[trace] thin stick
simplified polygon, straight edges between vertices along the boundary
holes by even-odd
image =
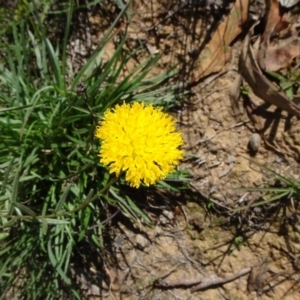
[[[209,277],[206,277],[202,279],[200,284],[196,286],[191,289],[191,293],[193,293],[197,291],[209,288],[215,286],[224,284],[235,280],[251,272],[251,268],[245,268],[243,269],[237,273],[231,276],[223,278],[216,276],[218,275],[213,275]]]
[[[203,276],[202,278],[194,279],[187,279],[169,280],[157,280],[155,283],[155,287],[164,288],[172,288],[183,287],[187,287],[198,284],[203,281]]]

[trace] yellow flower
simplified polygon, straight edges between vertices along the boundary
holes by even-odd
[[[169,115],[162,112],[162,108],[156,108],[151,105],[147,106],[143,103],[134,102],[136,103],[118,105],[112,110],[105,112],[103,120],[99,124],[96,129],[95,136],[102,141],[100,152],[100,162],[108,167],[111,173],[115,173],[118,177],[122,172],[126,173],[126,179],[131,186],[138,188],[142,182],[148,186],[166,177],[179,163],[183,156],[183,151],[178,149],[183,143],[182,135],[175,128],[175,119]]]

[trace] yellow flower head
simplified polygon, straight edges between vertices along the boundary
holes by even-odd
[[[118,177],[122,171],[126,172],[126,180],[134,187],[138,188],[142,181],[148,186],[164,178],[170,173],[183,157],[183,151],[177,148],[183,144],[182,134],[175,129],[175,119],[169,115],[162,112],[162,108],[156,108],[151,105],[147,106],[143,103],[134,102],[136,103],[118,105],[112,110],[105,112],[103,121],[100,122],[96,129],[95,136],[103,141],[100,150],[100,162],[108,167],[111,173],[115,173]]]

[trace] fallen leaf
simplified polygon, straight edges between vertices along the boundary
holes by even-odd
[[[280,26],[279,24],[283,21],[279,3],[278,2],[277,0],[266,0],[266,19],[267,19],[265,28],[263,36],[263,44],[268,41],[273,34],[278,30],[278,27],[280,30]],[[276,27],[277,29],[275,32]]]
[[[298,33],[295,26],[291,24],[286,14],[281,9],[278,0],[266,0],[266,5],[267,9],[266,14],[267,19],[265,29],[257,52],[254,48],[254,57],[257,58],[257,64],[261,70],[269,72],[275,72],[289,67],[294,58],[300,55],[300,51],[298,37]],[[293,98],[293,103],[299,103],[299,94]],[[275,35],[276,39],[271,46],[272,39]]]
[[[274,47],[270,47],[270,41],[273,36],[280,35],[284,36],[284,33],[291,36],[291,24],[285,15],[283,15],[278,1],[276,0],[266,0],[266,24],[260,45],[258,52],[257,59],[258,64],[261,69],[270,71],[272,70],[267,67],[271,67],[273,71],[276,69],[281,69],[287,66],[290,62],[293,55],[289,55],[288,50],[283,50],[284,46],[280,46],[278,45]],[[275,55],[281,54],[280,55],[277,60]],[[286,47],[289,42],[285,41]],[[279,47],[277,52],[276,47]],[[271,57],[268,56],[271,55]],[[271,61],[268,60],[271,59]]]
[[[240,69],[241,73],[251,88],[254,94],[266,102],[272,104],[281,109],[295,116],[300,116],[300,107],[295,104],[299,100],[297,96],[292,102],[283,93],[279,92],[275,86],[263,75],[254,57],[252,49],[250,44],[250,40],[254,27],[258,24],[255,24],[251,29],[246,37],[244,41],[242,52],[240,59]]]
[[[201,53],[198,59],[199,63],[195,77],[199,79],[212,73],[219,72],[225,65],[231,57],[231,49],[230,45],[237,36],[242,32],[242,28],[243,24],[247,21],[248,16],[249,0],[236,0],[236,2],[229,15],[229,16],[225,18],[223,22],[221,22],[217,29],[214,33],[209,43],[205,47]]]
[[[288,67],[293,59],[294,58],[300,55],[300,49],[299,45],[294,43],[295,41],[291,39],[285,41],[284,45],[278,46],[271,46],[266,49],[265,59],[264,60],[265,70],[267,71],[271,71],[275,72]]]

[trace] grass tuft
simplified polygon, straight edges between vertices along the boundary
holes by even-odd
[[[167,109],[176,105],[175,91],[179,86],[165,85],[175,73],[174,68],[156,76],[148,75],[158,60],[159,56],[151,56],[125,76],[121,75],[127,63],[136,54],[123,51],[124,39],[108,61],[104,61],[105,47],[113,35],[117,23],[126,12],[127,6],[123,6],[115,21],[107,32],[99,46],[78,72],[74,75],[67,58],[67,48],[70,29],[75,3],[70,0],[63,5],[68,12],[64,38],[62,46],[55,45],[48,37],[45,19],[50,12],[50,6],[47,0],[42,8],[30,4],[22,8],[22,13],[17,13],[17,18],[6,26],[4,34],[1,38],[1,46],[4,50],[0,60],[0,129],[2,142],[0,146],[0,278],[0,288],[4,298],[11,295],[34,299],[51,299],[65,297],[71,293],[76,299],[80,299],[80,294],[74,286],[70,272],[70,263],[80,242],[84,240],[92,241],[98,247],[103,247],[103,234],[107,208],[113,206],[130,220],[151,224],[148,216],[130,196],[124,192],[122,182],[115,183],[110,177],[107,170],[98,163],[98,145],[94,139],[95,126],[105,110],[119,103],[137,101],[162,105]],[[178,192],[183,189],[187,178],[186,173],[177,171],[166,181],[158,183],[158,188],[163,188]]]

